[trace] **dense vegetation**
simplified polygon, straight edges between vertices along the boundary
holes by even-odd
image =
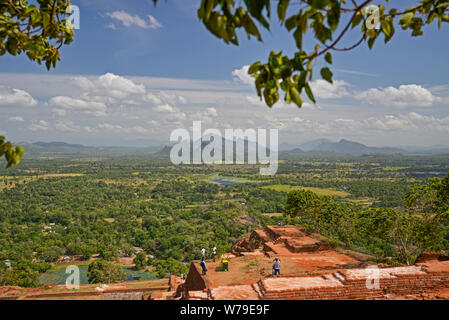
[[[276,176],[259,176],[257,166],[174,166],[162,157],[72,158],[25,159],[20,166],[0,171],[0,261],[11,261],[12,269],[6,270],[5,263],[0,263],[0,285],[40,286],[39,276],[57,266],[63,256],[77,257],[77,262],[87,264],[92,257],[97,261],[108,261],[112,263],[92,266],[91,270],[107,270],[108,266],[119,264],[121,258],[130,257],[137,269],[148,269],[160,276],[186,273],[190,261],[200,258],[200,250],[203,246],[209,251],[216,245],[219,253],[226,252],[241,236],[258,227],[279,222],[300,223],[346,246],[375,255],[381,260],[390,259],[398,263],[410,263],[423,250],[439,251],[447,246],[447,225],[444,214],[447,210],[447,186],[449,178],[434,180],[426,185],[429,176],[436,175],[442,178],[449,169],[445,157],[412,157],[384,158],[368,157],[321,159],[305,158],[283,159]],[[234,181],[230,187],[213,183],[214,178],[222,176]],[[102,281],[100,273],[91,272],[91,281]],[[344,196],[332,196],[336,191],[341,192]],[[303,186],[314,191],[301,191]],[[141,249],[148,255],[136,254]],[[411,192],[406,192],[416,183]]]
[[[293,217],[300,217],[300,223],[309,227],[314,231],[338,241],[342,242],[348,247],[375,255],[380,260],[391,259],[390,263],[411,264],[424,251],[441,251],[448,248],[449,232],[449,173],[444,179],[434,178],[429,183],[412,187],[404,199],[404,207],[400,209],[384,208],[370,208],[362,210],[347,203],[338,202],[327,196],[319,196],[312,192],[304,190],[294,191],[289,193],[285,210],[286,214]]]

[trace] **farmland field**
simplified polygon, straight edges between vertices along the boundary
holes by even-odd
[[[269,189],[277,191],[286,192],[287,192],[295,190],[300,190],[302,189],[311,191],[318,194],[332,196],[340,197],[344,198],[350,196],[350,193],[343,191],[336,190],[323,188],[311,187],[292,186],[288,185],[268,185],[270,186],[266,186],[262,187],[265,189]]]

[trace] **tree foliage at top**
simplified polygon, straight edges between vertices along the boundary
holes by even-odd
[[[25,0],[0,0],[0,56],[8,53],[15,56],[25,52],[30,60],[35,61],[39,64],[44,62],[48,70],[55,67],[60,58],[60,48],[64,45],[70,44],[73,39],[73,29],[67,21],[66,16],[71,13],[70,0],[37,0],[38,6],[34,4],[30,4]]]
[[[74,33],[70,23],[68,23],[66,17],[71,13],[70,0],[37,0],[37,5],[33,4],[29,4],[27,0],[0,0],[0,56],[7,54],[15,56],[25,52],[29,59],[40,64],[43,62],[48,70],[55,67],[60,58],[60,50],[63,45],[67,45],[72,42]],[[5,137],[0,137],[0,157],[5,156],[8,168],[14,165],[19,164],[24,152],[23,148],[19,146],[15,147],[9,142],[5,141]]]
[[[280,90],[284,92],[284,100],[288,103],[294,102],[300,108],[303,102],[301,95],[304,91],[312,102],[316,102],[310,86],[313,76],[313,67],[318,58],[323,57],[326,65],[320,69],[320,76],[331,84],[333,75],[329,67],[333,63],[332,51],[350,51],[366,41],[370,50],[378,38],[383,34],[385,43],[391,40],[395,32],[395,22],[404,30],[412,30],[412,36],[421,36],[424,25],[436,22],[440,28],[443,22],[449,22],[448,10],[449,2],[444,0],[431,0],[411,1],[414,5],[403,11],[396,8],[387,9],[384,5],[373,6],[373,0],[364,0],[359,3],[355,0],[279,0],[275,3],[269,0],[202,0],[198,13],[198,17],[212,34],[229,44],[239,45],[239,39],[236,30],[243,29],[248,38],[254,37],[259,41],[263,40],[260,28],[270,30],[270,20],[274,14],[279,22],[291,34],[298,50],[291,57],[272,51],[267,63],[257,62],[251,65],[248,72],[255,80],[255,84],[258,95],[271,108],[280,98]],[[348,47],[338,47],[350,30],[358,27],[361,33],[360,40]],[[303,40],[309,31],[318,43],[307,53]],[[153,0],[155,5],[159,0]]]

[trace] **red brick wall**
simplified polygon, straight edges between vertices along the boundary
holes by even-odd
[[[330,299],[334,300],[341,299],[368,299],[379,298],[386,294],[414,294],[434,289],[449,287],[449,272],[442,273],[431,273],[424,275],[400,275],[395,278],[380,280],[380,290],[371,290],[366,287],[366,280],[361,280],[343,281],[344,287],[329,287],[317,288],[306,290],[282,290],[267,292],[263,286],[263,282],[259,282],[259,287],[261,287],[262,295],[263,299],[283,300],[300,299]]]

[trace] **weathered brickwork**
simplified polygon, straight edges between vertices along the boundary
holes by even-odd
[[[240,285],[217,285],[213,288],[208,281],[207,277],[202,276],[198,265],[192,263],[185,285],[185,290],[184,298],[191,299],[242,300],[254,300],[258,299],[275,300],[290,300],[294,299],[309,300],[322,300],[384,299],[390,296],[397,296],[418,295],[449,288],[449,258],[438,254],[423,254],[414,266],[380,268],[376,269],[366,268],[364,264],[353,264],[329,266],[325,271],[318,274],[310,272],[279,277],[256,279],[251,283],[246,281]],[[257,230],[233,246],[232,252],[238,256],[248,254],[256,249],[260,251],[268,257],[282,257],[281,262],[291,258],[304,270],[303,263],[313,263],[322,256],[331,253],[334,259],[339,258],[343,260],[339,253],[333,251],[329,243],[312,238],[293,226],[268,226],[263,230]],[[307,256],[310,251],[313,256]],[[352,260],[347,256],[348,261]]]

